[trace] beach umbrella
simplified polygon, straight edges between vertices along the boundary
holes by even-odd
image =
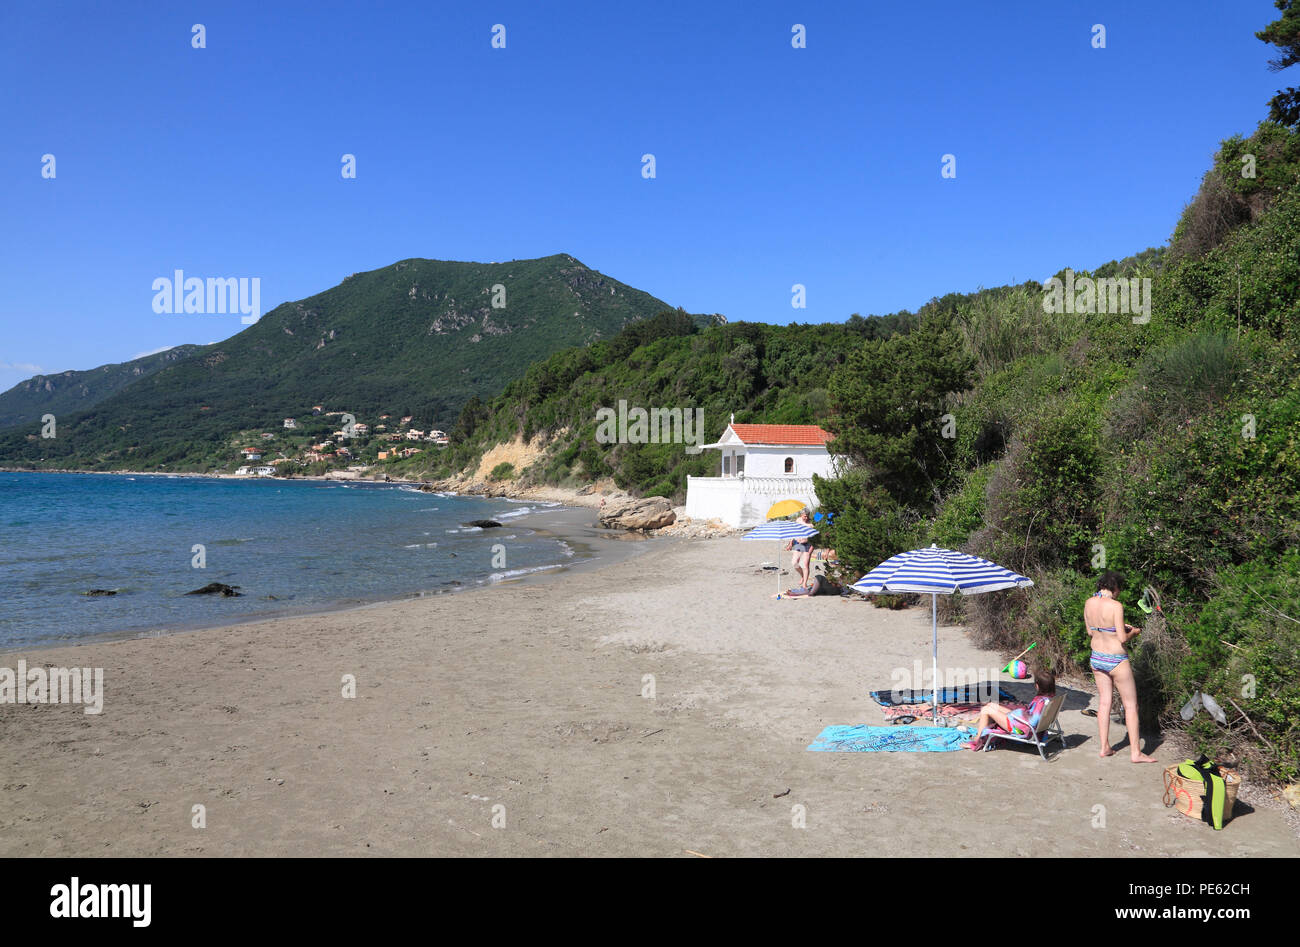
[[[806,507],[806,504],[800,501],[792,499],[788,499],[777,502],[766,513],[765,519],[770,521],[774,519],[783,518],[798,512]]]
[[[940,548],[933,544],[928,548],[918,549],[896,555],[879,565],[851,587],[866,594],[908,592],[932,595],[932,666],[934,693],[933,716],[936,722],[938,715],[937,633],[937,595],[959,593],[966,595],[979,594],[1011,588],[1025,588],[1033,585],[1032,580],[982,558]]]
[[[783,521],[777,521],[763,524],[751,530],[742,537],[742,541],[774,540],[779,541],[793,539],[802,540],[819,533],[817,529],[797,522]],[[777,584],[777,592],[780,593],[780,548],[778,547],[776,564]]]

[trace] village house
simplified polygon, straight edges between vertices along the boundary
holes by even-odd
[[[305,453],[305,459],[309,462],[315,462],[324,461],[334,456],[332,452],[324,453],[318,450],[310,450]]]
[[[831,454],[828,448],[832,435],[815,425],[736,424],[733,419],[718,441],[700,448],[720,450],[719,477],[687,477],[686,516],[697,520],[717,519],[734,527],[747,527],[764,523],[766,511],[779,500],[796,499],[812,509],[818,504],[811,476],[836,477],[841,459]]]
[[[413,420],[413,416],[406,416],[400,419],[400,425],[407,425]]]
[[[252,447],[246,447],[241,450],[243,458],[248,461],[256,461],[262,459],[263,453],[262,448]]]
[[[425,433],[419,430],[411,429],[404,433],[407,440],[414,441],[425,439]]]
[[[356,435],[361,436],[367,435],[369,433],[370,429],[368,425],[363,423],[357,423],[353,425],[353,430]]]
[[[377,455],[377,459],[380,461],[384,461],[394,457],[398,454],[396,450],[380,450]]]
[[[292,418],[285,418],[283,421],[283,429],[297,429],[297,424],[296,419]]]
[[[405,448],[400,451],[403,458],[408,458],[416,454],[423,452],[422,449],[416,448]]]
[[[236,471],[236,476],[256,476],[263,477],[274,476],[276,472],[274,466],[249,466],[245,465],[239,467]]]

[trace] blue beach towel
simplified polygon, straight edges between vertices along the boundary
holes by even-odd
[[[833,725],[824,729],[807,749],[811,751],[838,752],[945,752],[959,750],[962,744],[974,738],[972,733],[941,727],[895,726],[867,726]]]

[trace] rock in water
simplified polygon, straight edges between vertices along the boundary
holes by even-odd
[[[663,497],[636,498],[627,496],[615,496],[607,499],[599,512],[599,522],[601,526],[609,528],[620,528],[630,530],[645,530],[661,528],[673,524],[676,518],[669,500]]]
[[[90,596],[112,596],[117,594],[117,590],[97,589],[92,589],[83,594]]]
[[[499,522],[488,520],[474,520],[462,524],[463,527],[498,528],[502,526]]]
[[[219,594],[225,597],[235,597],[243,594],[237,591],[240,587],[227,585],[220,583],[213,582],[199,589],[193,590],[184,594],[191,595],[204,595]]]

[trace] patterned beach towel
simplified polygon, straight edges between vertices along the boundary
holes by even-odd
[[[992,696],[994,687],[991,681],[983,683],[939,690],[939,704],[985,703],[994,700],[1001,702],[1015,701],[1015,697],[999,685],[997,689],[997,697]],[[886,707],[907,704],[925,703],[931,701],[934,695],[933,690],[879,690],[869,692],[869,696],[879,704]]]
[[[840,752],[946,752],[960,749],[962,743],[973,738],[970,733],[947,728],[931,727],[895,726],[882,727],[835,725],[824,729],[807,749],[811,751]]]

